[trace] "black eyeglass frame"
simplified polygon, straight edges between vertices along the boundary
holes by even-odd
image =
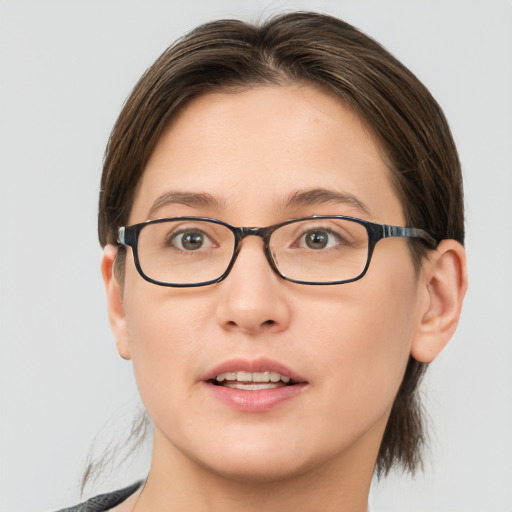
[[[118,228],[118,243],[123,246],[128,246],[132,248],[136,269],[145,280],[156,285],[180,288],[199,287],[221,282],[228,276],[240,251],[242,240],[248,236],[256,236],[261,237],[264,243],[264,253],[271,267],[281,278],[294,283],[306,285],[330,285],[343,284],[356,281],[362,278],[368,270],[375,246],[381,239],[397,237],[421,239],[433,249],[437,247],[438,243],[432,236],[422,229],[404,227],[375,223],[361,219],[347,216],[321,216],[314,216],[290,219],[286,221],[266,227],[235,227],[225,222],[213,218],[188,216],[180,217],[155,219],[132,225]],[[318,282],[306,281],[292,279],[282,274],[279,270],[272,255],[269,244],[270,238],[273,232],[282,227],[293,223],[310,220],[321,220],[336,219],[352,221],[364,226],[369,237],[367,260],[363,269],[359,275],[353,278],[339,281]],[[153,224],[162,223],[171,221],[203,221],[224,226],[234,234],[235,240],[232,257],[224,273],[216,279],[197,283],[169,283],[155,280],[146,275],[143,271],[138,256],[138,241],[140,233],[144,227]]]

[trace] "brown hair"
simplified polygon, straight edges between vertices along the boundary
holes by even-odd
[[[178,41],[163,53],[142,77],[127,100],[113,130],[106,150],[99,205],[99,238],[101,244],[116,243],[118,226],[125,225],[130,214],[135,192],[146,163],[166,125],[191,99],[207,92],[272,84],[304,83],[313,84],[334,94],[356,111],[371,129],[381,146],[403,206],[407,225],[425,229],[437,240],[449,238],[464,242],[464,226],[462,182],[459,159],[448,125],[438,104],[418,79],[379,44],[347,23],[327,15],[305,12],[278,15],[259,26],[235,20],[217,21],[200,26]],[[395,465],[413,473],[421,463],[421,447],[424,441],[421,409],[417,394],[418,385],[426,366],[411,358],[409,362],[386,428],[377,462],[377,475],[386,474]],[[411,251],[417,268],[427,249],[423,245],[411,242]],[[123,263],[125,254],[121,247],[117,263]]]

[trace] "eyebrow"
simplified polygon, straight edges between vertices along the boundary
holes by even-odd
[[[301,190],[292,192],[285,201],[285,207],[295,207],[328,204],[342,204],[354,207],[359,211],[371,217],[371,211],[366,204],[355,196],[346,192],[340,192],[322,188],[313,188],[315,189]],[[183,191],[169,191],[160,195],[153,203],[148,213],[148,218],[150,218],[161,208],[168,205],[179,204],[196,208],[201,207],[220,208],[221,204],[216,198],[209,194]]]
[[[371,213],[369,208],[365,203],[355,196],[346,192],[340,192],[328,189],[320,188],[315,188],[301,191],[303,190],[296,191],[289,195],[285,205],[287,207],[305,206],[325,204],[342,204],[350,206],[371,217]]]
[[[209,194],[205,193],[199,193],[183,191],[169,191],[160,195],[153,203],[148,213],[148,217],[150,218],[154,215],[156,211],[165,206],[175,204],[179,204],[191,207],[220,207],[219,201]]]

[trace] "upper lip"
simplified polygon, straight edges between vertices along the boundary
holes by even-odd
[[[242,358],[234,358],[223,362],[211,369],[200,380],[207,381],[214,379],[222,373],[243,371],[246,372],[258,372],[273,371],[289,377],[294,383],[305,382],[307,380],[291,369],[281,363],[274,360],[263,357],[251,360]]]

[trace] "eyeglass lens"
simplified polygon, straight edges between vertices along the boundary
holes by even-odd
[[[349,280],[359,276],[366,265],[368,254],[368,235],[365,227],[359,223],[345,219],[307,219],[283,225],[271,233],[269,244],[270,252],[277,268],[284,277],[294,280],[309,282],[327,282]],[[157,223],[148,223],[140,232],[138,242],[138,253],[139,263],[144,274],[155,281],[172,284],[192,284],[214,280],[222,276],[229,266],[235,250],[236,241],[234,232],[224,225],[202,220],[175,220]]]

